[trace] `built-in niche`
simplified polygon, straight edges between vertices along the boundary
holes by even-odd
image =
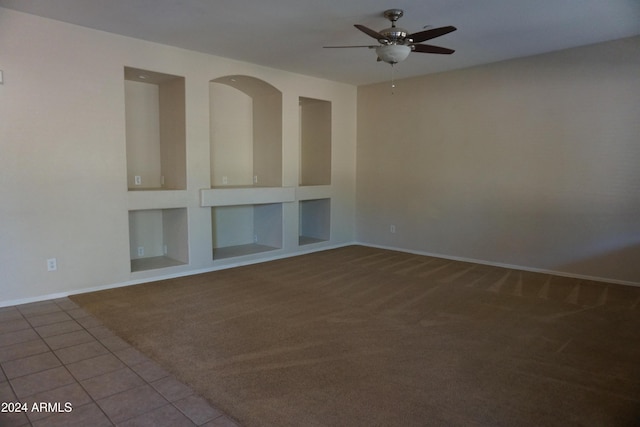
[[[210,104],[210,145],[211,183],[212,187],[243,186],[277,187],[282,186],[282,93],[271,85],[259,79],[247,76],[237,75],[221,77],[211,81],[209,86]]]
[[[299,185],[303,186],[318,185],[331,185],[331,146],[332,142],[331,135],[332,128],[331,109],[331,103],[327,101],[303,97],[299,97],[300,137],[300,166]]]
[[[127,174],[128,190],[186,189],[185,79],[183,77],[128,67],[124,67],[124,74]]]
[[[253,254],[282,248],[283,235],[282,216],[282,203],[271,203],[265,204],[226,206],[211,207],[213,252],[213,260]]]
[[[169,209],[160,209],[138,210],[129,211],[129,230],[131,271],[134,272],[187,264],[189,260],[188,253],[187,208],[171,208]]]
[[[307,200],[303,200],[299,202],[299,245],[303,245],[327,241],[330,240],[330,199]]]

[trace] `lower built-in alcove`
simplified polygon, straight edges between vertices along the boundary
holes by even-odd
[[[213,254],[213,259],[215,260],[248,255],[280,249],[282,248],[283,234],[282,203],[225,206],[211,207]]]
[[[188,264],[188,225],[186,208],[173,208],[169,209],[129,210],[129,229],[131,272],[135,272],[163,268]]]
[[[299,245],[304,245],[326,241],[330,240],[330,216],[331,212],[330,203],[330,199],[326,199],[308,200],[303,200],[299,202]]]

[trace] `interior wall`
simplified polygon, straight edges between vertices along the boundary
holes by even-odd
[[[397,81],[393,94],[389,82],[358,88],[357,203],[357,237],[360,242],[439,255],[640,284],[640,143],[640,37],[637,37],[430,76]]]
[[[233,259],[214,262],[212,254],[212,220],[210,207],[200,207],[200,190],[211,187],[209,82],[222,76],[239,75],[250,76],[269,83],[282,92],[282,181],[284,185],[297,186],[299,171],[299,131],[298,100],[300,96],[330,100],[340,120],[333,120],[333,140],[336,147],[330,196],[332,200],[332,239],[324,248],[354,241],[355,187],[356,87],[111,34],[0,8],[0,64],[4,77],[0,92],[0,306],[53,297],[87,290],[135,283],[231,266],[239,262]],[[186,145],[186,189],[167,191],[127,191],[127,165],[124,66],[185,77]],[[188,250],[188,264],[167,269],[130,272],[129,210],[186,209],[180,213],[181,228],[189,239],[178,241],[177,256],[185,258]],[[283,203],[283,247],[274,254],[243,258],[242,263],[291,255],[310,249],[298,247],[297,202]],[[57,258],[57,271],[47,272],[48,258]]]

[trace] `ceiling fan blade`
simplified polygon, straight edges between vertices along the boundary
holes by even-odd
[[[323,46],[323,48],[369,48],[371,49],[379,47],[379,45],[348,45],[346,46]]]
[[[455,50],[450,49],[437,46],[419,44],[412,45],[412,50],[416,52],[424,53],[441,54],[451,54],[455,52]]]
[[[371,37],[372,37],[378,40],[386,40],[388,41],[387,37],[365,26],[357,24],[353,25],[358,29]]]
[[[442,27],[423,31],[411,34],[406,37],[412,39],[414,43],[418,43],[432,39],[447,34],[456,30],[456,28],[452,26],[445,26],[447,27]]]

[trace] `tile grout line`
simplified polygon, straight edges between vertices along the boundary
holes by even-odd
[[[81,407],[93,403],[100,411],[111,423],[114,426],[116,426],[115,422],[108,416],[103,409],[93,397],[86,388],[76,376],[67,368],[67,364],[62,361],[52,348],[51,350],[54,354],[60,361],[62,363],[66,370],[87,395],[91,400],[91,402],[81,406]],[[99,342],[106,350],[111,351],[103,344],[83,325],[74,317],[68,313],[67,309],[61,307],[57,300],[52,301],[79,325],[83,330],[91,335],[95,341]],[[76,307],[74,308],[82,308],[73,303]],[[63,348],[74,347],[72,345]],[[45,342],[50,349],[49,343]]]
[[[5,368],[0,363],[0,369],[6,380],[8,386],[16,401],[25,400],[37,395],[73,385],[78,386],[87,397],[87,401],[76,408],[81,408],[91,405],[95,406],[113,427],[165,407],[171,407],[187,419],[193,426],[203,426],[218,419],[232,421],[226,415],[208,402],[187,385],[180,381],[156,362],[119,337],[94,316],[68,298],[64,298],[20,306],[14,306],[17,315],[15,319],[25,322],[25,327],[16,331],[33,331],[34,338],[8,345],[18,345],[38,340],[44,344],[44,350],[5,361],[12,361],[51,353],[60,366],[42,368],[10,379]],[[68,367],[69,363],[65,363],[62,357],[55,352],[76,346],[97,343],[105,352],[88,358],[82,358],[72,363],[94,359],[107,354],[112,356],[125,367],[106,372],[80,380]],[[146,387],[161,399],[161,405],[135,413],[127,418],[117,422],[108,415],[98,401],[138,388]],[[101,376],[125,368],[135,375],[142,383],[96,399],[81,381]],[[13,380],[59,368],[63,368],[72,380],[69,384],[59,385],[43,390],[39,390],[19,398]],[[196,414],[186,409],[182,410],[176,403],[191,398],[200,399],[217,414],[212,417],[195,421]],[[152,383],[169,378],[189,389],[188,394],[173,401]],[[86,342],[72,343],[54,349],[49,338],[80,331],[85,332],[92,339]],[[112,337],[120,339],[126,346],[122,350],[133,350],[145,360],[136,363],[133,359],[127,360],[108,345],[104,343],[103,339]],[[80,329],[76,329],[44,336],[39,328],[64,322],[71,322]],[[167,374],[153,380],[145,378],[136,368],[146,363],[152,364]],[[26,424],[19,425],[33,427],[34,423],[41,423],[56,416],[55,412],[41,418],[34,419],[25,412]],[[56,313],[64,313],[67,318],[39,324],[32,319],[50,315],[53,320]],[[95,320],[97,324],[93,327],[81,320],[85,318]],[[109,336],[101,336],[97,333],[96,328],[102,328]],[[42,313],[38,313],[37,306],[45,307]]]
[[[54,301],[57,305],[75,321],[82,329],[92,336],[93,340],[98,343],[110,354],[122,362],[125,367],[129,370],[146,385],[147,385],[157,392],[157,390],[131,366],[111,349],[103,344],[101,338],[98,337],[77,319],[68,313],[67,309],[60,306],[57,301]],[[104,396],[100,399],[96,400],[76,376],[66,368],[66,364],[62,363],[77,383],[90,398],[92,403],[99,409],[112,424],[114,426],[118,425],[103,409],[98,400],[105,399],[126,391],[132,390],[140,386],[133,387],[126,390],[123,390]],[[148,411],[136,414],[129,418],[120,421],[119,424],[148,413],[158,408],[155,408]],[[72,309],[80,309],[88,315],[82,317],[95,317],[82,308],[73,303],[73,304],[77,306]],[[165,401],[165,406],[172,403],[159,393],[158,393]],[[87,378],[85,380],[98,377],[99,375]],[[96,356],[85,360],[89,360],[101,356]],[[107,330],[115,336],[109,329],[105,327]],[[128,344],[126,344],[131,348],[134,348]],[[100,375],[106,375],[106,372]]]
[[[6,381],[12,392],[16,402],[21,401],[18,397],[17,391],[14,386],[5,369],[0,362],[0,369],[6,379]],[[29,326],[29,328],[25,328],[20,330],[26,330],[30,328],[37,334],[37,332],[33,326],[19,309],[17,306],[15,309],[18,313],[20,315],[20,319],[25,321]],[[25,417],[27,421],[27,425],[23,424],[23,426],[27,426],[32,427],[32,422],[26,412]],[[48,344],[42,339],[38,333],[38,337],[46,344],[47,348],[49,348]],[[13,345],[21,344],[23,343],[16,343]],[[38,353],[38,354],[43,354],[47,352]]]
[[[87,395],[91,400],[91,401],[80,406],[81,407],[88,405],[92,403],[98,408],[114,427],[116,425],[111,419],[103,410],[100,406],[82,384],[78,378],[68,369],[67,364],[62,361],[56,352],[47,341],[36,329],[29,320],[25,318],[29,323],[33,329],[43,341],[49,350],[56,358],[60,363],[67,373],[73,378],[75,382]],[[71,318],[71,320],[77,324],[85,331],[90,334],[92,338],[96,341],[98,341],[96,337],[81,324],[77,320],[77,319],[70,315],[66,309],[60,306],[56,300],[52,302],[61,310]],[[54,414],[43,418],[40,420],[45,420],[56,415]],[[74,344],[66,347],[61,347],[61,349],[66,348],[72,347],[78,344]],[[33,422],[27,414],[27,417],[29,420],[31,426]],[[24,313],[17,308],[20,312],[23,317]],[[36,394],[35,394],[24,397],[25,399]],[[56,389],[52,389],[50,390],[46,390],[43,392],[54,390]]]
[[[122,390],[101,398],[101,400],[138,387],[148,386],[158,394],[165,402],[161,407],[167,406],[171,406],[177,410],[191,421],[194,425],[198,425],[189,416],[189,415],[176,406],[173,402],[168,400],[150,381],[143,377],[139,372],[134,369],[134,366],[142,364],[144,362],[132,365],[112,350],[103,344],[101,338],[96,336],[92,331],[72,316],[70,315],[76,322],[111,354],[119,360],[138,378],[143,382],[143,385],[130,388],[126,390]],[[72,373],[71,374],[96,405],[114,425],[119,424],[106,414],[98,402]],[[138,413],[129,418],[119,421],[122,423],[158,409],[157,407],[141,413]],[[140,352],[128,343],[125,342],[129,348],[133,349],[144,356],[148,361],[157,365],[157,363]],[[71,301],[76,307],[73,309],[79,309],[86,313],[88,317],[96,318],[81,307]],[[100,324],[100,327],[104,327],[110,333],[117,338],[117,335],[104,325]],[[167,371],[167,376],[162,378],[174,377]],[[57,305],[68,314],[67,310],[56,303]],[[195,395],[194,391],[191,395]]]

